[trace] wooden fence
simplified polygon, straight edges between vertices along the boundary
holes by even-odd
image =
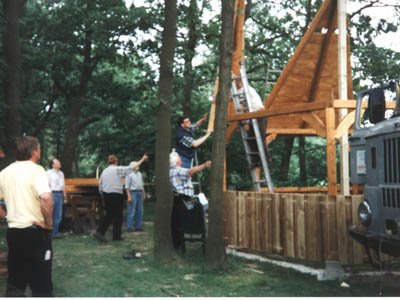
[[[342,196],[329,196],[322,194],[279,194],[227,191],[224,195],[224,212],[225,238],[228,245],[249,250],[309,260],[338,260],[344,264],[359,264],[367,261],[364,248],[350,237],[347,231],[350,226],[358,222],[357,211],[358,206],[364,195]]]

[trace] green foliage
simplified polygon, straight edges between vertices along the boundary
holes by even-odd
[[[75,176],[94,176],[97,166],[103,167],[107,154],[114,153],[120,157],[121,164],[125,164],[147,152],[154,158],[155,132],[155,112],[159,103],[157,85],[164,2],[147,0],[144,6],[127,8],[122,0],[97,0],[91,9],[86,1],[70,0],[34,1],[28,0],[21,24],[23,67],[21,95],[24,133],[37,135],[41,138],[44,164],[51,156],[61,156],[66,132],[68,107],[80,88],[85,37],[90,33],[92,41],[91,65],[92,71],[82,111],[75,169]],[[270,2],[253,0],[245,28],[246,58],[250,82],[262,96],[271,91],[265,84],[267,69],[283,69],[301,38],[307,23],[316,12],[322,1],[311,1],[311,8],[307,7],[309,1],[296,1],[290,0]],[[397,32],[399,20],[382,19],[375,23],[362,11],[350,17],[351,27],[354,82],[356,92],[365,79],[375,82],[398,78],[400,72],[399,53],[389,49],[377,47],[372,41],[383,32]],[[217,74],[220,27],[220,12],[213,12],[213,3],[206,1],[198,1],[197,43],[191,80],[194,84],[191,97],[192,120],[198,120],[210,107],[209,101]],[[174,67],[174,96],[171,120],[173,143],[177,116],[182,115],[183,87],[188,81],[183,75],[184,68],[182,63],[186,48],[189,1],[180,1],[178,12],[178,41]],[[236,134],[227,149],[228,184],[241,188],[251,187],[250,178],[240,138]],[[307,185],[322,185],[326,181],[324,145],[319,141],[307,137],[306,150]],[[270,145],[273,157],[272,174],[276,185],[286,186],[299,185],[298,141],[295,141],[287,180],[280,170],[283,141],[279,138]],[[211,139],[199,149],[199,161],[210,159]],[[143,168],[149,179],[153,178],[154,161],[152,158]],[[3,89],[4,72],[0,70],[0,88]],[[1,46],[0,51],[0,67],[5,65]],[[206,186],[208,173],[203,173],[200,178]],[[0,93],[0,113],[2,109],[4,95]],[[5,23],[0,10],[0,22]],[[324,162],[320,167],[316,162]]]

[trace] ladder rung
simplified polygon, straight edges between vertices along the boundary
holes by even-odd
[[[248,155],[259,155],[259,152],[247,152]]]
[[[266,180],[255,180],[257,181],[253,181],[253,183],[266,183]]]

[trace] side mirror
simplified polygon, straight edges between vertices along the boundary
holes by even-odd
[[[385,109],[386,111],[385,102],[385,97],[383,88],[378,87],[380,88],[374,88],[368,91],[367,93],[369,97],[368,102],[367,117],[368,115],[369,120],[371,123],[376,124],[384,120],[385,118]]]

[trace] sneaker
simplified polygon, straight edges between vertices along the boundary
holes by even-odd
[[[139,252],[135,252],[137,253],[131,253],[124,255],[123,256],[124,259],[129,260],[134,259],[138,259],[142,257],[141,253]]]
[[[137,232],[141,232],[144,230],[142,228],[138,228],[133,231]]]
[[[97,232],[96,231],[93,235],[98,241],[103,242],[107,242],[107,240],[104,236]]]
[[[124,241],[124,238],[122,237],[118,237],[120,238],[113,238],[113,241]]]
[[[131,232],[135,231],[131,228],[127,229],[127,232]]]

